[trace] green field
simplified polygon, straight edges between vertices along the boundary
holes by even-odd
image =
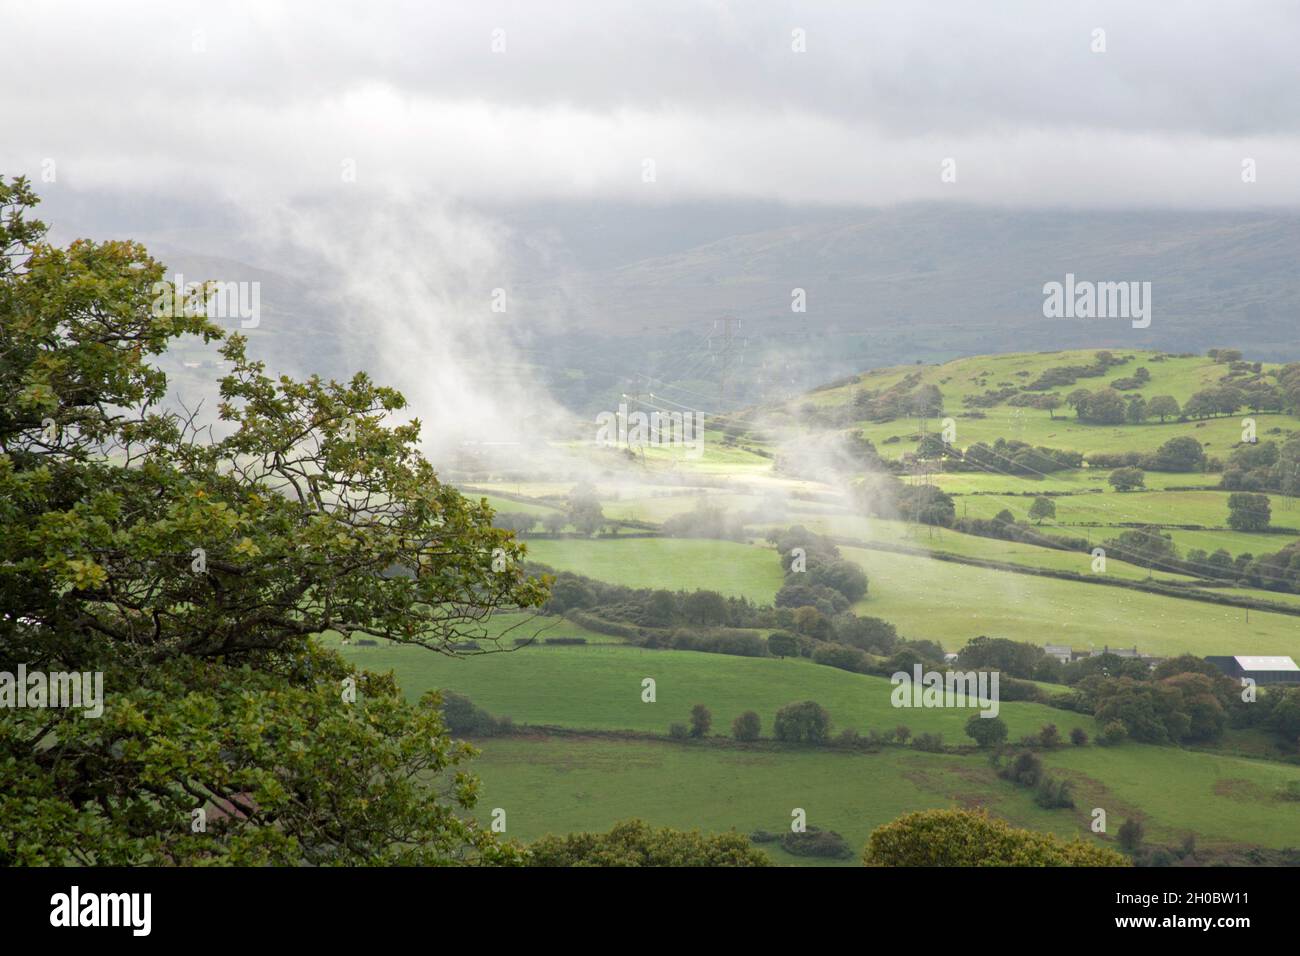
[[[484,782],[479,812],[486,819],[497,806],[507,811],[508,834],[529,841],[547,833],[605,829],[618,820],[636,816],[655,824],[689,829],[784,832],[796,807],[806,810],[808,823],[841,833],[858,853],[874,828],[913,810],[951,806],[983,807],[1016,825],[1095,840],[1089,828],[1093,807],[1106,809],[1110,834],[1129,816],[1143,818],[1149,840],[1174,845],[1190,833],[1204,849],[1256,845],[1279,849],[1300,845],[1300,813],[1276,795],[1287,782],[1300,780],[1300,769],[1260,761],[1141,746],[1065,748],[1046,756],[1047,766],[1073,782],[1076,808],[1046,811],[1033,804],[1030,793],[997,778],[982,755],[938,755],[891,747],[874,754],[633,740],[553,737],[488,739],[473,766]],[[764,845],[778,863],[819,863],[791,855]]]
[[[770,739],[773,714],[788,702],[812,698],[828,709],[837,731],[886,730],[900,724],[963,746],[970,709],[895,709],[888,680],[794,660],[646,650],[582,630],[564,619],[539,617],[505,639],[545,627],[544,636],[584,636],[585,647],[536,646],[461,660],[400,646],[345,646],[342,653],[369,669],[394,671],[410,697],[435,687],[461,692],[496,716],[510,716],[524,732],[481,741],[482,815],[505,808],[511,837],[601,829],[629,816],[688,829],[785,832],[793,808],[805,808],[809,823],[843,833],[857,854],[874,827],[920,807],[981,806],[1017,825],[1089,839],[1092,808],[1106,809],[1112,833],[1126,817],[1143,818],[1149,842],[1176,845],[1189,835],[1213,850],[1300,847],[1300,810],[1279,793],[1300,778],[1300,767],[1280,762],[1280,743],[1262,730],[1230,730],[1216,748],[1068,746],[1042,755],[1050,771],[1071,781],[1076,808],[1044,811],[1028,792],[1001,781],[982,754],[929,754],[890,745],[876,754],[788,747]],[[1063,551],[878,518],[851,504],[846,475],[799,480],[777,472],[773,460],[721,442],[711,430],[702,459],[657,450],[635,459],[614,450],[574,446],[600,477],[592,482],[607,519],[657,525],[705,506],[746,518],[750,542],[651,537],[525,538],[531,560],[633,588],[709,589],[768,605],[784,581],[776,554],[762,537],[796,523],[837,539],[843,556],[865,569],[871,586],[853,611],[889,620],[905,638],[933,640],[952,652],[979,635],[1088,649],[1135,647],[1150,655],[1300,654],[1300,619],[1281,613],[1242,609],[1117,586],[1023,573],[1033,569],[1093,575],[1089,550]],[[1121,494],[1109,489],[1106,469],[1083,468],[1038,478],[952,472],[929,478],[955,498],[958,517],[991,518],[1004,509],[1025,521],[1035,495],[1052,491],[1057,513],[1041,530],[1101,545],[1133,524],[1166,526],[1181,556],[1193,549],[1257,555],[1282,549],[1295,535],[1231,532],[1218,473],[1147,473],[1146,491]],[[1178,435],[1194,435],[1209,454],[1225,460],[1240,440],[1241,415],[1198,422],[1113,426],[1081,424],[1068,408],[1049,413],[1000,405],[971,414],[962,397],[1030,381],[1048,367],[1091,362],[1088,351],[983,357],[868,372],[849,385],[812,392],[786,407],[843,405],[861,388],[885,388],[912,373],[941,388],[961,446],[1004,438],[1081,451],[1149,451]],[[1151,361],[1153,353],[1119,353],[1135,360],[1057,391],[1094,390],[1146,366],[1153,379],[1136,394],[1173,396],[1181,403],[1228,372],[1203,357]],[[563,506],[574,482],[477,482],[493,508],[541,515]],[[671,742],[665,734],[699,702],[712,709],[714,735],[725,737],[735,716],[748,709],[760,714],[764,739],[749,746],[726,740]],[[1012,741],[1051,723],[1097,735],[1093,718],[1032,703],[1002,703]],[[923,424],[915,419],[854,424],[888,457],[913,449]],[[1111,559],[1105,579],[1189,585],[1192,578]],[[789,415],[743,438],[779,455],[783,439],[807,434]],[[1200,589],[1300,607],[1300,595],[1203,584]],[[1256,415],[1260,439],[1284,440],[1300,423],[1290,416]],[[1273,525],[1300,527],[1300,509],[1273,495]],[[763,843],[779,864],[826,862],[801,859]],[[941,557],[1018,566],[1025,571],[980,567]],[[654,679],[657,700],[642,702],[643,679]]]
[[[811,824],[838,831],[859,849],[873,828],[915,808],[982,805],[1018,825],[1088,838],[1092,807],[1106,808],[1112,828],[1129,815],[1144,817],[1150,839],[1174,843],[1190,832],[1207,848],[1250,844],[1281,848],[1300,844],[1300,814],[1277,794],[1289,781],[1300,780],[1300,768],[1220,754],[1128,743],[1116,748],[1066,747],[1045,755],[1047,764],[1075,785],[1076,810],[1046,811],[1034,805],[1028,793],[996,778],[983,755],[934,755],[891,746],[872,754],[800,749],[763,741],[753,745],[551,735],[485,739],[473,767],[485,781],[478,811],[486,818],[497,807],[507,810],[508,834],[529,840],[548,832],[603,829],[617,820],[638,816],[656,824],[709,830],[782,831],[796,806],[805,809]],[[749,708],[760,712],[766,730],[775,709],[789,700],[816,699],[830,710],[836,727],[883,728],[905,723],[916,732],[942,733],[948,743],[965,743],[962,727],[971,711],[892,708],[887,680],[833,670],[803,661],[743,658],[608,646],[538,648],[460,661],[412,648],[350,647],[344,653],[368,669],[394,669],[409,696],[437,686],[456,689],[497,715],[510,714],[516,721],[604,731],[633,730],[662,734],[669,722],[685,719],[693,703],[705,703],[714,711],[714,734],[725,734],[731,716]],[[1096,731],[1092,719],[1035,704],[1004,703],[1001,711],[1015,738],[1049,722]],[[657,702],[641,702],[641,680],[649,675],[657,681]],[[779,863],[808,863],[778,849],[769,851]]]
[[[728,596],[745,597],[754,602],[769,604],[782,583],[782,574],[778,558],[772,549],[739,543],[702,539],[627,538],[623,539],[568,539],[528,541],[528,557],[559,570],[572,571],[627,587],[678,590],[712,589]]]
[[[1079,451],[1084,454],[1153,450],[1175,437],[1192,436],[1204,445],[1207,454],[1226,459],[1241,440],[1241,415],[1198,421],[1116,426],[1078,422],[1069,409],[1058,409],[1054,419],[1046,411],[999,406],[985,411],[986,418],[965,418],[959,408],[948,413],[956,423],[956,442],[963,448],[978,442],[994,443],[999,438],[1022,441],[1032,445]],[[897,420],[884,423],[863,423],[861,430],[884,455],[896,456],[904,451],[914,451],[919,438],[920,424],[917,420]],[[1293,417],[1274,414],[1252,415],[1261,436],[1274,426],[1288,432],[1295,430],[1298,424]],[[1192,473],[1179,475],[1182,484],[1213,484],[1214,477]],[[940,419],[931,418],[926,426],[931,433],[941,431]],[[1083,386],[1094,389],[1100,386],[1089,383]],[[895,437],[900,440],[891,443],[886,440]]]
[[[836,515],[827,517],[804,517],[799,522],[813,531],[834,536],[841,540],[902,546],[987,561],[993,561],[1026,567],[1089,574],[1091,559],[1090,552],[1061,550],[1024,543],[964,534],[947,529],[911,524],[905,522],[855,516]],[[1127,580],[1190,581],[1189,576],[1162,571],[1153,571],[1117,560],[1108,560],[1107,575]],[[1073,537],[1083,536],[1076,530],[1064,529],[1063,533]],[[1096,536],[1098,542],[1111,535],[1102,529]]]
[[[936,640],[949,649],[958,649],[974,636],[987,635],[1037,643],[1067,643],[1077,648],[1138,647],[1141,652],[1160,655],[1277,654],[1300,656],[1300,624],[1294,616],[1251,610],[1248,624],[1242,609],[1150,594],[1129,589],[1013,574],[918,557],[844,547],[841,552],[864,568],[871,582],[868,597],[854,608],[857,613],[889,619],[906,637]]]
[[[727,733],[732,720],[747,709],[758,712],[767,736],[776,710],[790,702],[813,698],[829,710],[837,731],[844,728],[885,730],[904,723],[915,732],[943,733],[949,743],[966,743],[963,728],[973,709],[893,708],[890,695],[893,687],[886,678],[849,673],[801,659],[749,658],[684,651],[655,651],[627,646],[608,645],[599,647],[529,647],[519,651],[461,660],[411,647],[347,647],[347,656],[371,670],[396,672],[406,693],[413,698],[430,689],[449,688],[464,693],[496,716],[508,716],[520,723],[598,730],[631,730],[666,734],[671,723],[687,721],[693,704],[704,703],[712,709],[718,732]],[[1032,703],[1002,703],[1000,713],[1014,737],[1035,732],[1045,723],[1056,723],[1064,734],[1077,725],[1092,734],[1096,728],[1092,718]],[[655,679],[657,701],[642,703],[642,680]]]
[[[1113,426],[1081,423],[1067,406],[1052,412],[999,404],[982,410],[964,407],[963,399],[1008,386],[1020,387],[1033,381],[1042,372],[1053,367],[1091,364],[1095,349],[1064,352],[986,356],[958,359],[941,365],[880,369],[861,375],[855,383],[811,393],[792,405],[810,401],[817,406],[834,407],[849,403],[859,389],[884,389],[901,381],[906,375],[920,372],[919,384],[936,385],[945,397],[945,415],[956,420],[956,443],[963,447],[980,441],[991,442],[1003,438],[1087,453],[1152,450],[1171,438],[1186,435],[1196,437],[1210,454],[1225,458],[1241,439],[1241,419],[1251,412],[1202,421],[1156,421],[1136,426]],[[1155,353],[1129,350],[1113,352],[1134,359],[1097,378],[1081,378],[1072,385],[1046,390],[1063,398],[1078,387],[1095,391],[1144,367],[1152,374],[1148,384],[1122,394],[1144,396],[1171,395],[1182,405],[1194,392],[1216,385],[1229,369],[1204,357],[1151,360]],[[860,422],[861,431],[882,453],[893,457],[915,448],[922,427],[918,419],[901,419],[889,422]],[[1260,438],[1283,437],[1300,426],[1295,417],[1272,414],[1253,414]],[[931,419],[926,426],[931,433],[940,429],[938,419]]]
[[[484,782],[478,811],[485,820],[498,806],[507,812],[507,835],[530,841],[548,833],[606,829],[616,821],[638,816],[651,823],[687,829],[786,832],[795,807],[805,810],[808,824],[841,833],[855,853],[852,858],[832,864],[856,866],[871,830],[905,813],[926,808],[985,805],[1022,825],[1072,834],[1079,831],[1070,818],[1037,808],[1027,794],[997,780],[982,758],[922,754],[893,748],[874,754],[729,747],[636,740],[552,737],[484,740],[482,756],[472,765]],[[827,865],[827,861],[796,857],[771,844],[762,847],[781,864]]]
[[[1201,525],[1209,529],[1227,530],[1229,491],[1144,491],[1120,493],[1109,490],[1101,494],[1084,494],[1052,497],[1058,515],[1046,523],[1066,526],[1087,523],[1110,525],[1133,523]],[[990,518],[1003,509],[1010,510],[1019,520],[1028,520],[1028,512],[1034,498],[1022,495],[968,495],[960,498],[959,511],[968,510],[970,517]],[[1265,534],[1253,536],[1264,542],[1272,540],[1280,547],[1291,539],[1286,536]],[[1286,511],[1280,510],[1273,517],[1274,524],[1282,525]],[[1300,525],[1300,512],[1292,512],[1297,518]]]
[[[952,495],[1003,494],[1046,494],[1054,492],[1065,492],[1078,494],[1112,492],[1107,480],[1110,473],[1107,469],[1082,468],[1055,472],[1048,476],[1019,476],[980,472],[946,472],[930,475],[930,481]],[[1221,476],[1214,474],[1156,472],[1147,472],[1145,477],[1146,487],[1153,490],[1180,488],[1212,489],[1218,485]]]
[[[1163,655],[1300,654],[1300,620],[1283,614],[1252,610],[1247,623],[1242,609],[1112,587],[992,570],[917,556],[843,546],[841,552],[864,568],[870,582],[868,597],[853,610],[892,622],[906,638],[934,640],[953,651],[980,634],[1038,643],[1068,643],[1077,648],[1137,646],[1143,653]],[[779,563],[771,549],[716,540],[631,538],[598,540],[540,540],[529,543],[529,554],[543,563],[632,587],[682,589],[705,587],[768,604],[782,582]],[[1031,555],[1033,562],[1088,574],[1092,561],[1088,554],[1052,551]],[[934,547],[952,549],[973,541],[1002,547],[1020,561],[1028,560],[1029,546],[937,532]],[[1118,562],[1108,562],[1108,573],[1131,577],[1145,575]],[[929,539],[928,529],[921,529],[914,543]],[[982,556],[995,557],[999,547],[983,549]],[[1254,592],[1256,596],[1274,600],[1267,592]]]

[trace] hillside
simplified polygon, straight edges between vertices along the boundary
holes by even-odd
[[[772,542],[795,525],[835,543],[840,559],[865,573],[869,590],[848,611],[893,627],[904,646],[958,652],[980,636],[1032,646],[1068,645],[1081,660],[1108,647],[1132,649],[1155,659],[1242,654],[1300,656],[1300,590],[1261,588],[1248,577],[1252,559],[1300,540],[1300,514],[1290,496],[1272,493],[1269,529],[1230,528],[1230,491],[1219,486],[1243,448],[1280,447],[1300,429],[1274,364],[1117,349],[1099,367],[1098,348],[974,357],[861,371],[788,400],[756,405],[710,421],[699,458],[663,448],[634,453],[572,441],[566,452],[591,466],[585,483],[541,473],[522,479],[480,472],[463,490],[486,500],[523,538],[529,562],[579,577],[562,592],[590,618],[545,614],[505,635],[586,640],[578,646],[539,645],[460,661],[398,647],[345,647],[345,654],[373,669],[394,669],[408,695],[445,687],[515,724],[507,734],[482,739],[485,803],[510,812],[513,830],[523,836],[603,827],[632,814],[657,823],[780,832],[790,806],[807,806],[813,821],[859,843],[878,825],[916,806],[981,806],[1019,825],[1092,839],[1090,808],[1143,820],[1152,839],[1170,848],[1193,838],[1209,860],[1235,861],[1245,852],[1284,851],[1300,842],[1286,793],[1300,789],[1293,745],[1258,726],[1233,726],[1202,747],[1137,742],[1045,749],[1043,765],[1072,788],[1074,809],[1049,810],[998,776],[985,757],[963,748],[968,710],[894,708],[885,677],[806,659],[777,659],[761,650],[775,629],[795,627],[807,653],[832,637],[801,632],[799,613],[772,605],[791,581]],[[648,629],[632,626],[645,595],[687,595],[710,591],[767,623],[729,622],[729,634],[750,636],[748,655],[659,648],[698,627],[684,618]],[[888,732],[897,725],[943,738],[943,753],[890,744],[857,753],[839,746],[807,750],[772,739],[775,711],[796,700],[815,700],[830,712],[834,732]],[[1103,728],[1092,715],[1048,705],[1076,691],[1051,669],[1036,680],[1044,701],[1003,701],[1011,741],[1030,739],[1046,723],[1096,740]],[[1117,387],[1125,402],[1169,396],[1179,407],[1165,418],[1091,422],[1066,404],[1080,388],[1096,393]],[[1107,480],[1117,454],[1152,463],[1173,438],[1194,438],[1195,463],[1146,468],[1144,489],[1121,492]],[[862,499],[854,489],[893,480],[897,496],[944,492],[952,503],[947,515],[920,521],[879,496]],[[1199,393],[1229,388],[1278,404],[1274,411],[1198,411]],[[1009,441],[1042,446],[1078,459],[1045,472],[1016,463]],[[686,722],[696,703],[711,710],[714,728],[704,740],[670,739],[669,725]],[[748,745],[728,739],[732,718],[751,708],[761,717],[762,736]],[[826,453],[841,442],[860,449],[869,439],[882,461]],[[1242,445],[1242,417],[1254,418],[1261,446]],[[966,457],[998,442],[1007,459]],[[813,862],[766,844],[778,863]],[[647,676],[658,684],[653,705],[638,696]],[[600,514],[579,527],[575,500]],[[764,784],[774,776],[800,781],[787,792]],[[950,448],[933,444],[946,425],[956,427]],[[596,584],[623,589],[604,599],[590,590]],[[1141,547],[1131,555],[1115,543],[1123,536]],[[928,399],[917,415],[906,402],[918,394]],[[1099,569],[1094,548],[1112,551]],[[861,666],[889,668],[870,654]],[[1165,542],[1155,559],[1141,549]]]
[[[719,211],[715,220],[732,233],[707,237],[703,228],[680,228],[681,246],[666,249],[663,224],[670,211],[621,208],[604,218],[571,209],[554,231],[567,252],[559,272],[553,250],[524,284],[522,320],[534,331],[538,361],[579,373],[553,376],[549,384],[585,410],[605,381],[609,390],[645,385],[646,375],[682,388],[673,398],[695,404],[689,393],[707,395],[711,409],[796,391],[861,368],[999,352],[1083,348],[1152,348],[1194,352],[1236,341],[1251,359],[1300,358],[1292,331],[1300,305],[1293,250],[1300,248],[1300,216],[1274,213],[1050,210],[1036,211],[917,203],[885,209],[831,210],[798,222],[774,213],[763,218]],[[1127,321],[1045,319],[1042,286],[1069,273],[1094,281],[1150,281],[1154,306],[1152,326],[1134,330]],[[723,390],[720,365],[709,362],[724,315],[740,319],[738,371]],[[615,215],[624,234],[644,223],[647,239],[636,245],[618,244],[623,261],[589,250],[611,231]],[[806,290],[807,312],[791,312],[793,289]],[[583,354],[574,349],[571,329],[582,328]],[[664,309],[665,290],[671,290],[672,309]]]
[[[790,413],[809,404],[828,413],[841,413],[890,458],[916,449],[923,423],[918,417],[902,417],[889,421],[872,421],[853,413],[853,398],[863,391],[884,391],[908,381],[915,387],[932,385],[942,394],[944,415],[931,418],[929,431],[939,431],[938,417],[955,418],[959,446],[1005,438],[1085,453],[1151,450],[1174,437],[1189,435],[1201,442],[1211,454],[1223,456],[1241,441],[1241,418],[1249,413],[1256,421],[1258,436],[1281,439],[1300,428],[1300,421],[1293,416],[1241,409],[1241,413],[1180,421],[1176,415],[1163,422],[1153,415],[1137,427],[1099,425],[1080,421],[1064,401],[1074,389],[1099,390],[1135,377],[1142,368],[1151,377],[1146,382],[1124,388],[1123,397],[1139,396],[1148,402],[1157,396],[1172,396],[1182,407],[1197,391],[1254,378],[1254,373],[1234,375],[1228,364],[1218,363],[1203,355],[1172,355],[1148,350],[1117,350],[1112,354],[1124,361],[1096,377],[1081,377],[1069,384],[1037,389],[1028,388],[1050,369],[1087,366],[1095,361],[1096,349],[968,357],[936,365],[877,368],[830,388],[816,390],[783,405]],[[1053,395],[1061,399],[1061,407],[1050,411],[1015,405],[1009,400],[990,400],[1003,390],[1032,397]],[[1273,363],[1260,363],[1264,379],[1281,366]]]

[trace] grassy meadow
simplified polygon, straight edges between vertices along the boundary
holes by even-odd
[[[792,808],[805,808],[810,824],[839,831],[858,853],[873,828],[917,807],[981,806],[1017,825],[1090,839],[1091,808],[1105,808],[1113,829],[1129,816],[1144,820],[1149,839],[1173,846],[1192,834],[1200,846],[1222,849],[1300,847],[1300,806],[1279,796],[1285,786],[1300,786],[1300,766],[1283,762],[1263,731],[1230,730],[1217,745],[1196,749],[1139,745],[1065,747],[1042,755],[1049,772],[1072,783],[1075,810],[1045,810],[1024,790],[999,779],[983,753],[932,754],[890,745],[875,753],[787,746],[771,739],[773,714],[790,701],[816,700],[830,712],[834,733],[907,727],[962,746],[971,710],[894,708],[888,679],[842,671],[807,661],[643,649],[553,616],[498,615],[483,635],[511,648],[514,638],[537,634],[538,644],[460,659],[395,645],[340,645],[335,634],[322,638],[368,669],[395,672],[409,697],[440,687],[463,693],[494,716],[513,718],[516,734],[484,739],[474,768],[484,780],[479,812],[508,811],[508,834],[528,840],[549,832],[602,829],[631,816],[688,829],[786,832]],[[782,425],[727,445],[711,430],[701,458],[661,449],[635,456],[574,444],[596,469],[595,493],[607,522],[605,535],[525,536],[530,560],[626,587],[690,591],[701,588],[770,605],[784,578],[766,534],[798,523],[838,541],[842,555],[867,573],[870,591],[851,610],[890,621],[904,638],[936,641],[952,652],[981,635],[1089,649],[1133,647],[1157,655],[1300,654],[1300,618],[1096,583],[1089,550],[1065,551],[870,516],[851,504],[844,479],[791,478],[775,468]],[[1026,522],[1035,495],[1050,494],[1057,510],[1041,530],[1101,545],[1136,523],[1166,529],[1182,556],[1192,549],[1258,554],[1279,550],[1297,535],[1232,532],[1218,474],[1147,473],[1147,490],[1118,494],[1106,484],[1107,470],[1086,467],[1041,478],[941,472],[930,479],[954,497],[958,517],[991,518],[1003,510]],[[873,370],[846,384],[811,392],[788,405],[840,406],[862,388],[884,389],[910,375],[940,388],[962,445],[1004,437],[1078,451],[1150,451],[1174,436],[1194,435],[1210,455],[1226,458],[1240,439],[1240,415],[1201,422],[1108,426],[1080,424],[1069,409],[1047,412],[996,405],[972,416],[960,400],[987,390],[1026,384],[1051,367],[1092,362],[1090,351],[962,358],[945,364]],[[1152,378],[1137,394],[1185,399],[1218,381],[1228,370],[1206,359],[1132,352],[1130,362],[1056,392],[1099,388],[1144,366]],[[499,510],[541,517],[564,510],[575,481],[477,480],[465,490]],[[1201,588],[1300,609],[1300,594],[1280,594],[1111,560],[1106,579]],[[705,506],[744,520],[746,541],[659,537],[652,529]],[[1051,723],[1097,736],[1094,718],[1033,703],[1004,702],[1000,709],[1013,741]],[[921,422],[901,420],[853,424],[888,457],[914,448]],[[669,740],[669,725],[686,722],[695,703],[712,711],[711,740]],[[752,745],[727,740],[732,719],[749,709],[759,713],[763,737]],[[1282,440],[1300,425],[1289,416],[1257,415],[1260,438]],[[1300,507],[1274,495],[1273,525],[1300,528]],[[792,856],[774,843],[761,845],[782,864],[827,863]],[[583,646],[546,646],[545,637],[582,637]],[[1080,573],[1078,581],[1025,573],[1037,570]],[[644,679],[655,681],[656,701],[642,701]],[[996,562],[1008,568],[979,567],[963,561]]]

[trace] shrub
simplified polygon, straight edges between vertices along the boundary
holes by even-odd
[[[513,729],[513,725],[509,718],[498,719],[476,705],[466,696],[445,689],[440,692],[443,716],[448,730],[453,734],[484,737],[500,735]]]
[[[912,747],[915,749],[926,752],[941,752],[943,748],[942,734],[922,733],[913,738]]]
[[[1071,730],[1070,735],[1071,743],[1075,746],[1085,746],[1088,742],[1088,734],[1082,728],[1076,727]]]
[[[1131,865],[1123,855],[1094,843],[1086,843],[1078,839],[1067,842],[1053,835],[1015,828],[980,811],[956,810],[928,810],[910,813],[873,831],[864,850],[863,863],[870,866],[1123,866]]]
[[[564,616],[576,624],[588,630],[603,634],[630,639],[634,639],[640,637],[640,629],[633,625],[606,620],[579,608],[570,608],[564,612]]]
[[[740,629],[715,628],[678,628],[672,632],[666,643],[671,649],[752,657],[763,657],[767,646],[760,635]]]
[[[1144,487],[1145,483],[1145,474],[1138,468],[1122,468],[1112,472],[1108,478],[1108,482],[1118,491],[1122,492]]]
[[[1049,723],[1042,727],[1038,735],[1038,739],[1039,745],[1046,749],[1054,749],[1060,746],[1062,742],[1060,733],[1056,725]]]
[[[1236,492],[1229,496],[1228,503],[1229,510],[1228,523],[1229,527],[1236,531],[1263,531],[1269,527],[1271,518],[1270,499],[1265,495]]]
[[[589,866],[614,867],[668,867],[767,866],[772,864],[766,854],[751,846],[748,838],[737,833],[702,834],[698,831],[682,831],[669,828],[653,828],[639,820],[617,822],[608,833],[575,833],[562,836],[547,836],[530,845],[529,865],[556,867]]]
[[[967,721],[965,727],[966,734],[974,740],[979,747],[984,748],[997,746],[1006,740],[1008,733],[1007,724],[999,717],[986,718],[974,713]]]
[[[1123,723],[1117,720],[1112,720],[1104,725],[1101,736],[1098,740],[1098,743],[1107,746],[1112,746],[1121,743],[1127,736],[1127,731]]]
[[[1123,848],[1131,852],[1137,850],[1144,838],[1145,832],[1144,826],[1140,820],[1129,818],[1122,824],[1117,833],[1118,841]]]
[[[702,704],[696,704],[692,709],[690,719],[690,737],[701,738],[707,735],[712,723],[712,714],[708,707]]]
[[[739,741],[753,741],[759,738],[761,731],[761,724],[759,715],[751,710],[743,713],[734,719],[732,726],[732,733],[734,738]]]
[[[686,724],[679,722],[673,722],[669,728],[669,734],[672,739],[677,740],[687,740],[690,736],[690,731]]]
[[[781,631],[771,633],[767,641],[767,650],[769,654],[782,658],[789,656],[798,656],[798,646],[797,639],[789,633]]]
[[[1039,783],[1035,795],[1035,802],[1044,809],[1071,808],[1075,806],[1069,782],[1065,780],[1044,776]]]
[[[1134,852],[1134,861],[1138,866],[1147,867],[1167,867],[1172,866],[1177,862],[1178,858],[1175,853],[1166,847],[1155,846],[1157,847],[1141,847]]]
[[[779,710],[776,715],[773,726],[773,732],[776,739],[787,742],[817,744],[824,743],[829,736],[831,723],[829,714],[823,707],[814,701],[809,700],[789,704]]]
[[[858,749],[863,746],[864,738],[856,729],[851,728],[846,728],[837,735],[834,740],[835,746],[847,749]]]
[[[1012,762],[1000,772],[999,776],[1026,787],[1037,787],[1043,775],[1043,767],[1041,759],[1034,753],[1026,751],[1018,754]]]
[[[870,666],[870,660],[865,652],[856,648],[841,644],[831,643],[818,644],[810,659],[815,663],[857,673],[867,673]]]
[[[852,849],[844,838],[837,832],[821,830],[815,827],[809,827],[803,832],[787,832],[781,838],[780,842],[783,849],[794,855],[838,859],[847,859],[853,855]]]

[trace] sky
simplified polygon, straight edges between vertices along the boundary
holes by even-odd
[[[861,205],[932,199],[1023,205],[1226,207],[1292,205],[1300,201],[1300,6],[1292,2],[969,2],[850,3],[368,2],[364,4],[6,2],[6,55],[2,65],[7,115],[0,167],[39,178],[53,160],[57,183],[70,189],[195,196],[230,202],[331,198],[343,190],[439,193],[468,203],[605,198],[652,203],[718,199]],[[1255,161],[1255,182],[1242,182],[1242,162]]]
[[[517,290],[520,248],[534,264],[564,257],[542,228],[521,237],[501,211],[537,204],[642,204],[676,210],[774,204],[799,212],[929,201],[1040,209],[1295,209],[1300,203],[1300,4],[1278,0],[883,2],[537,2],[191,2],[122,3],[0,0],[6,40],[0,71],[5,107],[0,173],[31,177],[60,241],[79,235],[140,238],[161,252],[215,255],[310,279],[336,305],[348,358],[404,391],[437,434],[507,441],[521,431],[519,402],[501,394],[500,369],[519,362],[500,334],[511,319],[488,308],[495,290]],[[531,412],[553,420],[564,418],[522,374],[510,375]],[[289,349],[311,371],[312,342]]]

